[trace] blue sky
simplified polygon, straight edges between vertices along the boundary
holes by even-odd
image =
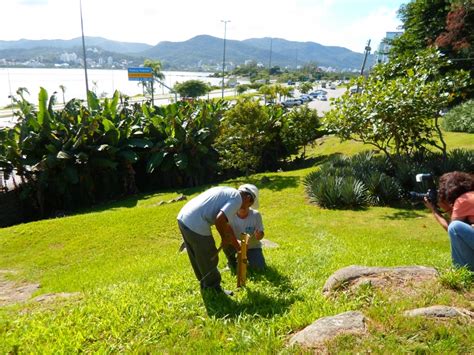
[[[168,1],[146,0],[82,0],[85,36],[99,36],[114,40],[146,43],[154,45],[161,41],[183,41],[200,34],[206,34],[222,38],[224,34],[224,25],[220,20],[231,20],[227,25],[227,38],[240,40],[259,37],[271,37],[299,41],[311,41],[326,45],[342,46],[358,52],[363,52],[367,40],[371,38],[374,49],[386,32],[396,30],[400,23],[396,15],[400,5],[409,2],[398,0],[242,0],[237,1],[215,0],[176,0]],[[0,14],[0,40],[35,39],[69,39],[80,36],[79,0],[3,0]]]

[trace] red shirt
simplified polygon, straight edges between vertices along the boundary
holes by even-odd
[[[474,223],[474,191],[469,191],[458,197],[455,201],[452,212],[451,220],[467,220],[468,223]]]

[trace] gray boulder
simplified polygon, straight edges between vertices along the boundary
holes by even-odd
[[[461,308],[442,305],[433,305],[435,306],[426,307],[405,311],[404,315],[408,317],[417,317],[419,316],[431,318],[445,319],[452,318],[463,318],[471,320],[474,320],[474,312]]]
[[[355,288],[363,284],[369,283],[375,286],[383,287],[388,284],[393,283],[400,285],[410,283],[410,284],[423,282],[436,279],[438,275],[436,269],[430,267],[420,266],[388,267],[370,267],[353,265],[339,270],[329,277],[323,288],[323,293],[327,295],[334,291]]]
[[[341,334],[362,334],[366,332],[365,318],[362,313],[354,311],[349,311],[338,315],[321,318],[297,333],[290,339],[289,344],[291,346],[296,344],[308,348],[320,347],[325,342],[332,339]]]

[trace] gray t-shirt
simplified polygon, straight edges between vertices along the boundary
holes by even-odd
[[[240,218],[237,214],[229,218],[229,222],[233,229],[237,238],[240,238],[240,233],[246,233],[250,234],[251,238],[249,240],[248,249],[258,248],[262,248],[262,244],[260,240],[256,239],[254,235],[255,230],[264,231],[264,228],[261,215],[257,210],[250,209],[248,216],[244,219]]]
[[[228,219],[237,213],[242,204],[242,200],[239,190],[232,188],[219,186],[207,190],[189,201],[179,212],[177,219],[194,232],[206,236],[211,235],[211,226],[215,224],[216,217],[221,210]]]

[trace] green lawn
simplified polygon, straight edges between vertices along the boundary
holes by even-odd
[[[80,296],[49,303],[31,302],[0,308],[0,352],[42,353],[107,352],[214,353],[242,352],[247,353],[302,353],[297,349],[283,350],[290,335],[322,317],[350,310],[360,310],[370,319],[368,336],[342,336],[328,346],[331,352],[359,352],[396,353],[405,352],[474,353],[474,332],[472,326],[461,321],[436,321],[403,318],[400,313],[407,309],[438,304],[454,305],[472,309],[474,300],[472,289],[454,291],[440,284],[430,285],[415,298],[388,295],[368,288],[357,294],[326,298],[321,291],[326,279],[338,269],[350,265],[384,266],[415,265],[434,266],[447,275],[451,266],[448,236],[425,210],[380,207],[357,211],[325,210],[308,203],[301,181],[314,167],[300,170],[255,175],[245,182],[255,183],[261,190],[260,210],[263,215],[267,238],[279,244],[279,248],[264,250],[269,268],[264,274],[250,274],[246,288],[237,290],[233,298],[203,299],[186,254],[178,254],[181,238],[174,218],[185,202],[157,205],[182,193],[191,198],[208,186],[190,190],[169,191],[135,197],[99,207],[73,216],[24,224],[0,230],[0,270],[14,270],[7,278],[27,282],[40,282],[41,288],[35,295],[60,292],[80,292]],[[337,153],[352,154],[364,148],[361,144],[347,143],[339,144],[337,139],[330,137],[310,148],[309,155],[316,158]],[[474,149],[473,134],[447,134],[449,147],[461,146]],[[229,272],[223,272],[223,287],[235,290],[236,278]],[[237,179],[225,184],[236,187],[244,181]],[[265,175],[271,180],[263,185],[259,182]],[[220,267],[226,263],[221,255]]]

